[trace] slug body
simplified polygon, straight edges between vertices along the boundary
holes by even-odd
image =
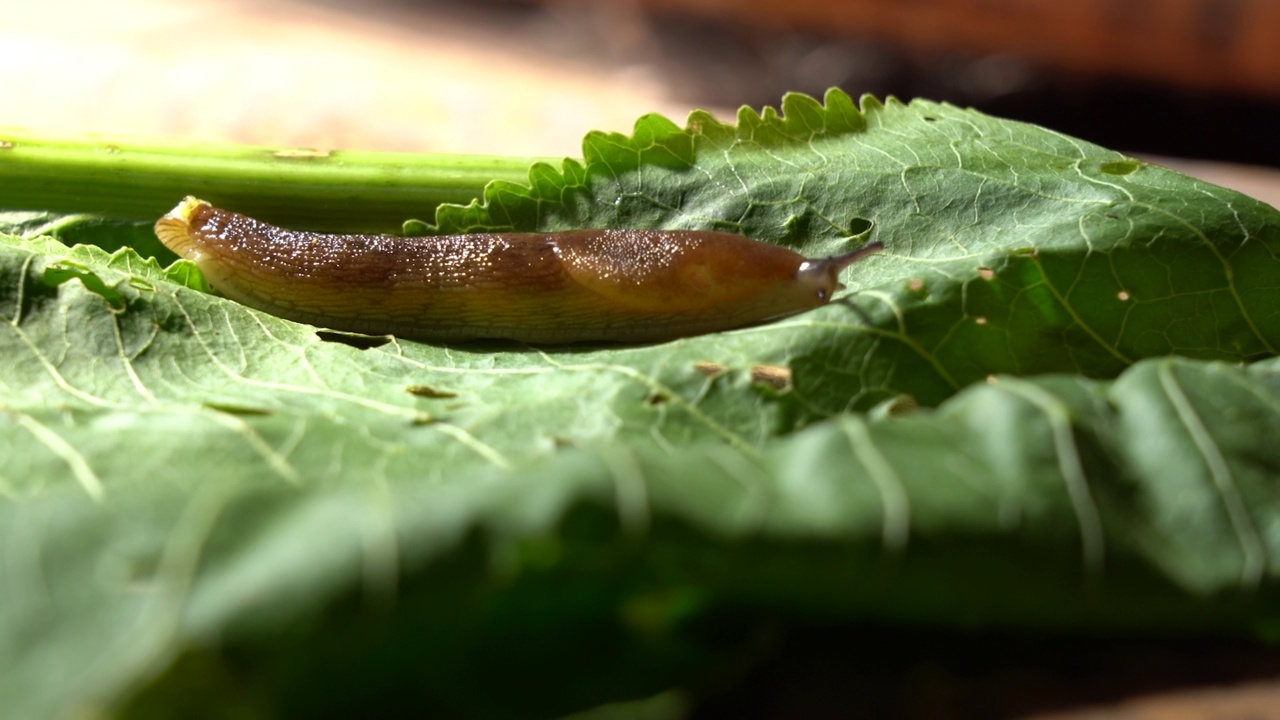
[[[652,342],[750,325],[826,304],[841,286],[837,277],[842,269],[883,246],[875,242],[845,256],[810,261],[790,250],[728,233],[699,231],[585,230],[546,234],[505,233],[423,237],[324,234],[284,230],[188,197],[155,225],[158,238],[179,255],[195,262],[212,285],[226,297],[281,317],[334,329],[431,341],[462,341],[490,338],[545,344],[603,341]]]

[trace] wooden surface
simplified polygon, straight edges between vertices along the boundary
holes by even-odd
[[[1053,66],[1083,72],[1125,76],[1193,88],[1223,90],[1280,98],[1280,2],[1269,0],[786,0],[639,0],[642,6],[684,13],[695,12],[771,26],[783,25],[836,34],[865,34],[879,36],[922,50],[948,49],[984,53],[1014,53]]]
[[[657,111],[679,121],[700,102],[689,95],[687,78],[665,78],[627,52],[581,55],[577,49],[599,47],[590,40],[594,19],[574,16],[570,5],[548,11],[542,25],[493,23],[477,11],[415,11],[407,5],[386,5],[374,12],[283,0],[269,4],[235,0],[120,0],[110,3],[49,0],[8,6],[0,30],[0,125],[22,125],[56,131],[160,135],[289,146],[545,156],[579,156],[581,136],[590,129],[628,131],[637,116]],[[1042,720],[1113,718],[1164,720],[1199,718],[1280,718],[1280,681],[1254,680],[1218,686],[1191,681],[1163,691],[1138,690],[1117,702],[1038,714]],[[917,0],[896,5],[849,2],[847,8],[878,6],[877,22],[887,28],[915,12],[934,33],[996,37],[978,16],[941,25],[944,7],[1011,8],[1012,2]],[[1280,172],[1162,159],[1174,167],[1250,193],[1280,207]],[[1135,55],[1143,26],[1114,24],[1106,37],[1076,38],[1089,52]],[[641,45],[661,24],[634,19],[615,24],[608,46]],[[1222,61],[1243,62],[1255,52],[1278,68],[1274,43],[1259,50],[1258,28],[1236,27],[1243,49]],[[1069,2],[1026,3],[1021,21],[1049,22],[1050,7],[1076,7]],[[1190,0],[1177,0],[1179,33],[1193,33]],[[792,0],[767,6],[805,13],[807,0]],[[1262,17],[1259,3],[1229,3]],[[1207,76],[1222,77],[1228,64],[1208,66]],[[1267,17],[1280,28],[1274,1]],[[727,118],[730,108],[709,108]],[[1070,27],[1054,28],[1067,40]],[[1081,3],[1096,12],[1100,3]],[[1141,61],[1156,64],[1159,54]]]

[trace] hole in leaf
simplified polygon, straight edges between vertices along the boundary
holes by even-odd
[[[1117,298],[1121,301],[1127,301],[1131,299],[1130,293],[1124,290],[1117,293]]]
[[[457,393],[439,389],[432,386],[424,385],[411,385],[406,388],[406,392],[416,396],[432,399],[449,399],[458,397]]]
[[[5,140],[0,140],[0,150],[4,150],[11,149],[15,147],[15,143],[11,141]]]
[[[326,330],[317,330],[316,335],[322,341],[344,344],[360,350],[364,350],[379,347],[391,342],[391,336],[372,336],[360,334]]]
[[[853,217],[849,223],[849,232],[850,236],[855,237],[866,235],[874,226],[874,222],[868,218],[860,217]]]
[[[1126,159],[1124,160],[1103,163],[1100,167],[1101,172],[1113,175],[1122,176],[1130,174],[1139,169],[1141,165],[1140,161],[1132,159]]]
[[[828,219],[819,215],[811,208],[806,208],[788,216],[783,224],[784,236],[778,240],[784,244],[799,245],[816,236],[821,236],[830,226]]]
[[[227,414],[239,416],[250,416],[252,417],[273,415],[274,411],[263,408],[243,406],[219,403],[202,403],[206,408]]]
[[[913,278],[907,281],[907,286],[910,291],[914,293],[921,293],[926,289],[926,282],[921,278]]]
[[[660,392],[654,392],[646,396],[645,403],[650,406],[659,406],[669,402],[670,398],[667,394]]]
[[[984,267],[980,267],[978,271],[979,276],[984,280],[990,281],[994,279],[996,274],[992,268]]]
[[[975,324],[980,325],[986,325],[989,319],[984,316],[978,316],[974,318]]]

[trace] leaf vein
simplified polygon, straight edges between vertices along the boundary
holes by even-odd
[[[1161,386],[1200,455],[1204,460],[1212,482],[1223,503],[1242,553],[1241,585],[1254,588],[1260,583],[1266,564],[1266,549],[1248,511],[1227,461],[1175,376],[1173,362],[1164,362],[1159,365],[1158,374]]]

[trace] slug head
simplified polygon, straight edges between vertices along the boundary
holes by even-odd
[[[796,272],[796,281],[816,298],[816,305],[828,304],[834,293],[846,287],[838,281],[840,273],[846,268],[860,260],[883,249],[883,243],[877,241],[868,244],[852,252],[837,256],[803,261]]]

